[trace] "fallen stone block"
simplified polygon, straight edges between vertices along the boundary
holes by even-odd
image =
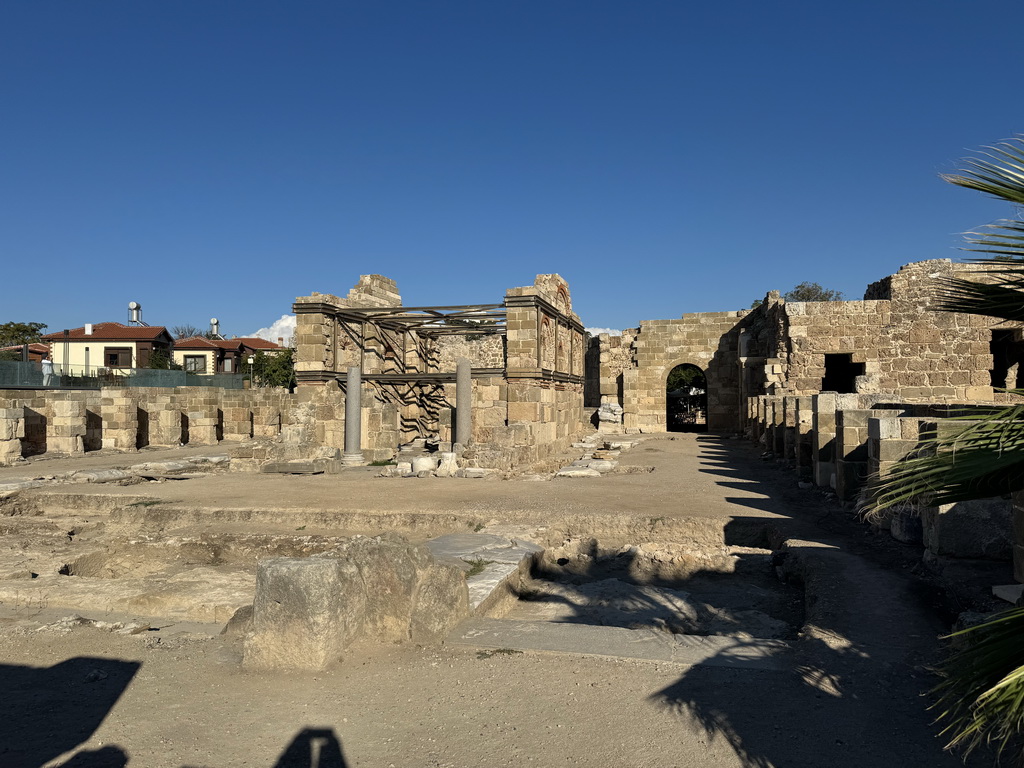
[[[361,630],[366,604],[366,592],[358,569],[354,563],[335,558],[312,557],[308,558],[278,558],[261,561],[258,566],[251,632],[246,636],[242,665],[251,668],[274,668],[320,670],[341,659],[344,651]]]
[[[133,477],[131,473],[123,470],[115,469],[107,469],[105,470],[79,470],[71,473],[70,478],[73,482],[82,482],[95,483],[116,482],[129,479]]]
[[[425,547],[414,546],[398,534],[384,534],[374,537],[355,537],[333,551],[303,559],[283,558],[262,561],[258,567],[251,628],[245,641],[243,662],[247,667],[320,670],[339,660],[353,643],[389,644],[402,641],[439,642],[469,611],[468,589],[460,568],[436,561]]]
[[[614,470],[618,465],[617,461],[595,459],[590,461],[587,466],[591,469],[597,470],[599,472],[608,472]]]
[[[597,470],[586,467],[564,467],[555,474],[555,478],[579,478],[600,477],[601,473]]]
[[[1011,556],[1012,538],[1012,503],[1006,499],[983,499],[921,509],[924,546],[934,555],[976,559],[1009,560]]]
[[[489,468],[484,468],[468,467],[458,470],[456,477],[465,478],[473,478],[477,479],[486,478],[497,478],[500,474],[498,470]]]

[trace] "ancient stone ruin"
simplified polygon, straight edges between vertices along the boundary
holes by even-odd
[[[868,287],[861,301],[787,302],[772,292],[754,309],[650,320],[616,335],[589,336],[573,308],[568,284],[558,275],[539,275],[532,285],[510,289],[490,303],[420,307],[404,306],[394,280],[365,274],[345,297],[320,292],[295,299],[297,391],[204,389],[0,390],[0,465],[17,464],[27,457],[86,456],[97,451],[133,452],[152,447],[242,443],[214,461],[205,456],[205,470],[294,474],[336,473],[373,462],[382,463],[381,477],[520,477],[564,483],[623,471],[616,459],[649,433],[662,433],[670,426],[667,378],[680,365],[696,366],[705,376],[705,428],[713,432],[748,436],[792,468],[803,485],[828,489],[842,500],[853,501],[870,472],[884,472],[916,449],[923,435],[948,427],[950,412],[1011,398],[998,389],[1015,385],[1024,348],[1020,329],[973,316],[929,311],[935,280],[954,275],[984,278],[984,270],[947,261],[913,263]],[[225,621],[246,634],[246,666],[323,668],[363,641],[440,641],[470,614],[490,605],[547,557],[524,540],[486,550],[483,582],[466,581],[462,574],[478,541],[454,558],[439,540],[464,530],[465,520],[420,515],[414,541],[379,535],[373,516],[351,517],[359,539],[276,534],[242,540],[234,529],[216,542],[183,540],[171,547],[149,533],[172,518],[141,499],[106,511],[120,540],[107,542],[107,551],[74,558],[68,541],[51,548],[41,561],[65,574],[119,579],[149,556],[167,565],[189,555],[210,567],[186,587],[190,594],[233,595],[219,603],[212,597],[192,619]],[[1014,555],[1017,580],[1024,581],[1024,544],[1012,540],[1010,501],[998,500],[930,509],[881,521],[899,540],[921,542],[932,560],[1004,561]],[[37,503],[43,517],[60,504],[19,499],[19,492],[63,483],[156,481],[196,472],[196,463],[141,464],[0,485],[0,501],[23,517]],[[174,587],[146,583],[127,596],[95,586],[89,598],[113,609],[154,607],[153,597],[186,589],[181,578]],[[659,551],[630,549],[625,538],[606,552],[597,545],[569,556],[612,563],[624,553],[659,563]],[[257,518],[243,510],[222,513],[235,526]],[[729,569],[733,561],[700,559],[701,567]],[[225,563],[244,569],[227,577],[214,570]],[[670,562],[686,564],[690,556],[672,552]],[[553,532],[546,545],[562,544]]]

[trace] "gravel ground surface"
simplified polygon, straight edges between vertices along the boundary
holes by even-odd
[[[241,671],[239,638],[219,635],[220,626],[182,626],[124,634],[115,629],[57,621],[68,612],[49,607],[0,606],[0,766],[322,766],[710,766],[837,767],[962,765],[959,759],[944,753],[921,694],[935,682],[928,670],[938,651],[937,635],[947,629],[933,585],[910,573],[921,553],[872,533],[814,490],[798,490],[795,478],[747,443],[702,434],[652,438],[621,457],[623,465],[655,466],[655,472],[547,482],[375,478],[364,470],[327,478],[229,475],[120,487],[75,487],[74,493],[152,497],[169,510],[268,509],[281,517],[309,515],[310,509],[412,515],[443,511],[492,524],[527,521],[548,528],[594,526],[610,537],[636,534],[638,520],[650,541],[672,520],[674,535],[712,523],[730,533],[765,525],[774,546],[786,546],[785,572],[804,581],[808,594],[805,621],[780,671],[678,665],[567,654],[493,652],[453,646],[359,648],[335,668],[323,674],[255,674]]]

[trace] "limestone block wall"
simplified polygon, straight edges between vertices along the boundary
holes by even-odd
[[[780,360],[782,377],[775,384],[775,391],[809,394],[822,390],[826,354],[848,354],[852,363],[864,365],[864,374],[856,383],[856,392],[892,392],[905,401],[979,402],[992,400],[990,344],[994,319],[964,314],[930,311],[935,290],[942,278],[980,274],[974,266],[935,260],[908,264],[892,275],[867,287],[864,301],[817,302],[782,302],[777,306],[783,317],[773,353]]]
[[[380,275],[363,275],[345,298],[330,294],[315,292],[307,296],[296,298],[294,308],[296,312],[296,374],[300,384],[311,383],[322,383],[344,372],[348,366],[363,363],[365,372],[383,372],[396,364],[402,345],[393,332],[387,332],[375,325],[339,321],[331,311],[331,307],[375,307],[380,308],[401,306],[401,299],[395,281]],[[365,336],[370,337],[370,354],[362,356],[358,343]]]
[[[504,368],[505,362],[504,336],[496,334],[489,334],[477,339],[459,335],[441,336],[434,342],[435,351],[432,357],[430,370],[442,372],[455,372],[458,359],[465,358],[470,360],[473,368],[484,368],[499,369]]]
[[[201,387],[180,387],[171,389],[149,388],[108,388],[98,391],[78,390],[4,390],[0,397],[0,453],[7,464],[21,456],[55,453],[75,455],[103,448],[129,452],[148,445],[170,446],[185,442],[193,444],[215,444],[221,440],[277,436],[290,417],[292,397],[286,391],[273,389],[235,390]]]
[[[596,405],[608,403],[621,404],[624,391],[624,372],[634,367],[635,343],[639,328],[624,329],[620,335],[601,334],[595,339],[599,352],[599,367],[597,372],[600,398]]]
[[[745,405],[741,398],[738,348],[741,322],[748,311],[688,314],[677,320],[659,320],[642,322],[633,342],[637,381],[628,383],[633,389],[627,395],[626,376],[623,377],[624,394],[623,401],[627,431],[634,429],[642,432],[666,430],[666,383],[668,375],[675,366],[686,362],[704,369],[708,384],[708,428],[712,431],[739,431],[742,427],[740,415]]]

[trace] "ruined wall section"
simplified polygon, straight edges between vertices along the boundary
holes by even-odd
[[[362,364],[366,373],[385,372],[395,367],[400,359],[402,346],[400,335],[371,323],[362,323],[339,320],[332,312],[331,308],[360,307],[388,308],[401,306],[401,298],[394,280],[380,275],[363,275],[344,299],[332,294],[315,292],[308,296],[296,298],[294,307],[297,317],[295,338],[296,350],[296,375],[300,384],[321,384],[343,374],[348,366]],[[359,348],[364,340],[369,353],[362,355]]]
[[[978,274],[972,265],[953,264],[947,259],[906,264],[899,272],[869,286],[864,301],[819,302],[789,302],[782,304],[788,349],[778,355],[784,359],[783,379],[770,391],[774,394],[811,394],[821,391],[826,373],[826,354],[849,355],[852,363],[865,367],[856,384],[855,392],[892,392],[909,401],[991,401],[993,394],[990,384],[992,318],[930,310],[938,281],[947,277]]]
[[[553,453],[564,451],[589,425],[585,422],[583,400],[586,333],[579,318],[573,311],[567,282],[557,274],[537,275],[534,285],[510,289],[506,293],[507,350],[504,392],[507,412],[504,425],[498,425],[497,413],[490,415],[495,425],[486,427],[494,439],[490,447],[476,446],[478,465],[504,467],[529,465]]]
[[[295,402],[292,395],[281,389],[229,390],[207,387],[180,387],[176,388],[105,388],[99,391],[37,390],[4,390],[0,397],[0,453],[7,464],[22,457],[45,454],[77,455],[100,449],[132,451],[148,446],[214,445],[223,440],[245,440],[251,438],[277,439],[293,422]]]
[[[635,374],[624,372],[624,426],[627,431],[653,432],[666,430],[666,384],[668,375],[673,368],[684,363],[694,364],[704,370],[708,384],[708,428],[713,431],[732,431],[741,429],[739,416],[741,399],[739,349],[741,325],[749,311],[686,314],[677,320],[643,321],[634,342],[636,367]]]
[[[432,358],[432,370],[442,372],[455,372],[458,359],[465,358],[470,360],[473,368],[503,369],[505,362],[505,338],[499,334],[471,335],[439,335],[432,343],[435,352]]]

